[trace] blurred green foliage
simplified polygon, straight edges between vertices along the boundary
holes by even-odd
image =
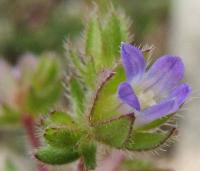
[[[63,50],[63,40],[69,37],[74,38],[79,34],[82,29],[83,21],[81,18],[82,13],[88,13],[86,5],[90,5],[95,3],[99,4],[100,8],[104,13],[109,7],[112,1],[100,0],[94,0],[96,1],[87,0],[83,1],[79,0],[74,1],[70,0],[34,0],[36,1],[28,0],[20,0],[16,1],[8,0],[0,0],[0,26],[1,24],[0,32],[1,36],[0,41],[0,54],[14,62],[16,62],[18,57],[25,52],[30,51],[39,54],[45,51],[55,51],[61,53]],[[125,1],[121,0],[113,0],[112,3],[116,6],[123,7],[134,23],[133,29],[135,34],[135,41],[141,43],[141,40],[151,39],[150,35],[155,34],[160,32],[160,27],[165,27],[169,14],[169,1],[165,0],[161,1],[157,0],[152,1],[148,0],[129,0]],[[113,34],[111,33],[105,33],[106,34]]]
[[[39,54],[45,51],[51,51],[62,52],[63,48],[62,47],[63,41],[68,35],[68,33],[72,37],[79,33],[82,27],[82,24],[80,16],[80,11],[71,9],[71,6],[73,9],[73,4],[68,1],[56,0],[34,0],[36,1],[28,0],[20,0],[16,1],[8,0],[1,0],[0,5],[0,24],[1,26],[0,31],[1,35],[0,42],[0,54],[8,58],[13,61],[16,61],[16,58],[25,52],[33,52]]]
[[[24,115],[31,115],[35,117],[50,110],[58,100],[60,97],[62,89],[61,84],[61,65],[57,56],[50,54],[44,54],[38,59],[32,56],[25,56],[19,61],[18,65],[13,68],[2,60],[0,66],[1,64],[1,70],[0,91],[1,93],[0,98],[1,102],[0,107],[0,121],[1,125],[10,124],[20,124],[21,120]]]
[[[157,0],[152,1],[150,0],[141,0],[139,1],[135,0],[131,0],[129,1],[125,1],[121,2],[125,7],[127,12],[131,17],[134,23],[134,29],[135,37],[134,37],[136,41],[141,43],[141,39],[145,42],[146,37],[152,34],[153,33],[163,25],[166,26],[167,21],[168,23],[170,6],[170,1],[166,0],[161,0],[163,1]]]
[[[128,170],[132,170],[143,171],[147,171],[151,170],[153,171],[155,168],[155,166],[153,162],[146,160],[126,160],[123,162],[121,167]]]
[[[5,167],[5,171],[20,171],[16,168],[18,167],[10,160],[6,160]]]

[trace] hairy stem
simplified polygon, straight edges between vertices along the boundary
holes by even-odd
[[[26,131],[26,133],[30,142],[31,145],[33,149],[34,149],[40,146],[40,142],[38,137],[35,134],[35,122],[33,117],[29,115],[23,115],[22,120],[23,125]],[[48,171],[48,170],[42,163],[38,163],[37,161],[37,165],[38,171]]]

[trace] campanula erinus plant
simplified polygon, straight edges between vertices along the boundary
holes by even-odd
[[[95,169],[96,163],[97,150],[100,144],[113,148],[131,152],[152,150],[157,148],[167,142],[175,133],[176,127],[171,126],[161,131],[161,127],[172,118],[183,104],[191,92],[190,86],[181,82],[184,75],[184,66],[181,58],[170,55],[166,55],[157,59],[152,66],[148,66],[145,59],[151,52],[143,50],[134,46],[130,43],[129,22],[124,15],[120,12],[111,8],[111,11],[105,15],[101,15],[97,9],[89,18],[86,25],[81,50],[77,50],[69,40],[66,45],[68,65],[67,71],[66,82],[67,96],[70,102],[69,111],[55,111],[49,114],[46,118],[42,120],[41,127],[43,131],[42,137],[45,144],[36,151],[35,157],[43,163],[54,165],[66,164],[80,159],[83,165],[79,170],[84,170]]]

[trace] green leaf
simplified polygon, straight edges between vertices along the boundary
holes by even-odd
[[[71,61],[73,65],[74,69],[76,69],[79,73],[84,74],[85,66],[81,60],[77,53],[73,48],[73,46],[72,48],[68,42],[66,46],[67,55],[67,59]]]
[[[45,129],[44,133],[44,137],[46,141],[49,145],[61,148],[68,148],[76,145],[76,144],[80,138],[80,134],[79,130],[75,130],[71,128],[71,130],[69,126],[67,127],[49,127]]]
[[[52,82],[57,81],[60,75],[60,64],[58,60],[55,56],[51,56],[47,54],[47,55],[42,56],[39,61],[39,63],[37,67],[36,71],[33,77],[33,85],[39,92],[39,90],[43,90],[46,86],[49,86]]]
[[[42,91],[37,91],[33,86],[30,90],[28,95],[27,104],[27,110],[31,113],[35,115],[40,114],[42,112],[46,112],[50,109],[48,108],[51,107],[56,103],[59,98],[61,94],[62,88],[60,81],[57,81],[49,87],[46,87],[46,90]]]
[[[96,165],[96,144],[94,142],[90,142],[87,141],[83,142],[80,146],[80,154],[82,155],[84,162],[84,163],[88,169],[95,169]]]
[[[102,81],[100,82],[98,87],[99,87],[96,92],[93,104],[93,106],[90,112],[90,121],[92,125],[93,125],[99,122],[110,119],[114,116],[119,116],[122,114],[118,109],[120,102],[118,99],[117,94],[117,90],[120,83],[125,80],[125,76],[124,71],[121,65],[114,70],[109,70],[102,73],[100,77],[101,77]]]
[[[73,107],[74,107],[74,110],[78,116],[84,115],[83,114],[84,108],[85,94],[83,88],[80,84],[75,78],[71,78],[69,82],[70,95],[71,95]]]
[[[66,164],[72,162],[76,160],[80,157],[79,153],[74,149],[69,148],[69,149],[56,148],[51,146],[45,146],[47,147],[43,147],[38,150],[35,155],[36,158],[41,161],[48,164],[55,165]]]
[[[122,20],[121,19],[120,15],[115,13],[116,12],[112,12],[108,18],[106,25],[105,25],[102,33],[103,45],[103,49],[102,62],[104,65],[105,66],[111,66],[116,59],[119,59],[120,53],[120,45],[122,41],[128,41],[128,24],[124,25]]]
[[[165,123],[170,119],[172,115],[168,115],[168,116],[160,118],[149,123],[141,126],[135,129],[137,131],[143,131],[152,129],[156,128]]]
[[[132,137],[130,138],[128,143],[125,146],[126,149],[133,151],[139,151],[152,150],[158,147],[168,140],[171,136],[174,133],[175,129],[172,129],[172,130],[166,133],[155,133],[143,132],[139,132],[133,131]]]
[[[44,121],[43,119],[43,124],[45,127],[50,126],[57,126],[55,125],[64,126],[75,127],[75,123],[72,117],[68,114],[64,112],[56,111],[55,111],[51,113],[50,114]]]
[[[98,66],[101,61],[100,60],[102,53],[102,48],[101,31],[100,24],[97,16],[94,13],[94,17],[93,15],[88,22],[87,26],[85,30],[85,54],[90,57],[92,57],[95,61],[95,65]]]
[[[32,83],[31,83],[26,106],[26,110],[30,113],[37,114],[42,112],[46,112],[49,108],[51,106],[57,101],[61,94],[62,86],[61,87],[60,72],[60,66],[58,60],[55,58],[48,58],[44,57],[40,59],[39,64],[33,76]]]
[[[78,75],[83,78],[84,82],[88,88],[94,90],[96,87],[97,75],[101,71],[107,67],[111,67],[116,60],[119,59],[120,45],[121,42],[124,41],[128,42],[129,34],[129,25],[130,25],[128,21],[121,12],[115,12],[112,6],[109,5],[109,11],[112,11],[107,15],[102,15],[100,10],[95,11],[89,18],[87,22],[87,26],[85,27],[84,36],[84,52],[81,53],[86,57],[82,60],[80,59],[75,51],[69,49],[70,47],[68,46],[68,54],[74,66],[75,70],[77,70],[79,74]]]
[[[100,22],[99,21],[96,13],[91,17],[89,19],[87,25],[85,29],[85,52],[86,58],[85,60],[86,64],[85,71],[84,75],[82,75],[85,81],[85,84],[88,85],[89,88],[93,89],[95,88],[96,74],[98,72],[98,68],[101,68],[102,47],[101,30]]]
[[[102,123],[94,127],[95,136],[97,140],[113,147],[120,148],[122,148],[124,144],[127,140],[132,130],[134,119],[132,114],[128,115],[123,115],[115,119],[108,121]]]
[[[88,89],[92,89],[93,90],[95,88],[97,76],[97,72],[96,71],[94,59],[92,57],[88,57],[87,62],[86,60],[87,65],[86,63],[87,66],[85,68],[85,72],[82,76],[86,85],[86,86]]]

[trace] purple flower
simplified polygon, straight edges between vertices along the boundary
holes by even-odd
[[[127,105],[132,109],[136,116],[136,123],[145,124],[151,122],[155,120],[173,113],[177,111],[184,102],[189,95],[191,91],[191,87],[185,83],[181,83],[184,75],[184,66],[181,59],[175,56],[167,55],[161,57],[152,65],[150,69],[147,68],[142,52],[137,48],[131,45],[126,43],[121,43],[121,51],[122,63],[124,67],[127,79],[127,81],[120,84],[118,88],[118,96],[120,100],[123,104]]]

